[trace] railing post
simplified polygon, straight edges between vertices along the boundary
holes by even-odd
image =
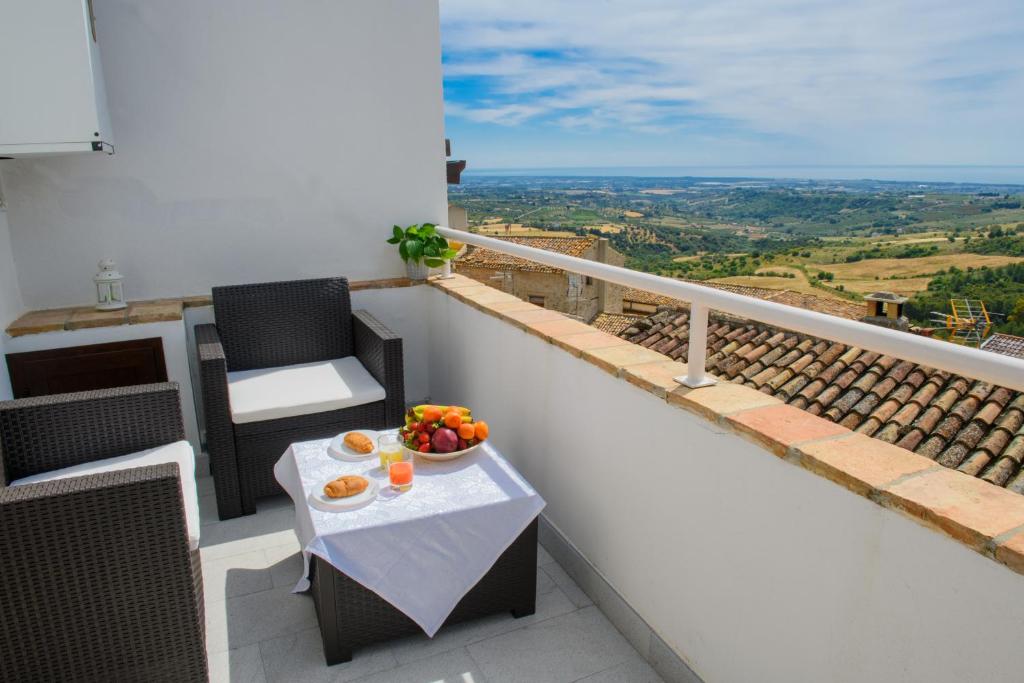
[[[708,308],[702,304],[691,302],[690,306],[687,375],[675,378],[675,380],[688,387],[694,388],[708,386],[716,384],[716,380],[708,376],[705,371],[708,318]]]

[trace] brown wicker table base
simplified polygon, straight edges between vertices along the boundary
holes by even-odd
[[[317,556],[313,556],[311,563],[311,589],[320,626],[327,665],[351,661],[354,648],[422,631],[419,626],[403,613],[372,591],[364,587]],[[511,612],[516,619],[535,613],[536,592],[537,522],[535,518],[499,558],[488,572],[463,598],[445,621],[446,625],[501,612]]]

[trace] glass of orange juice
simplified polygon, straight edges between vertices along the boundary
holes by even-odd
[[[378,451],[381,470],[386,474],[389,470],[390,463],[401,459],[402,453],[402,443],[398,434],[383,434],[378,437]]]
[[[408,451],[402,450],[398,454],[397,459],[390,461],[388,470],[391,487],[394,492],[404,492],[410,490],[412,486],[414,470],[412,453]]]

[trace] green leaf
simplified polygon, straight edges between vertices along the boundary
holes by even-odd
[[[402,228],[397,225],[393,225],[393,239],[397,242],[404,238],[405,234]]]
[[[435,258],[440,257],[441,253],[436,244],[432,243],[428,243],[424,246],[423,251],[424,255]]]
[[[425,260],[426,265],[432,268],[437,268],[441,267],[444,263],[444,261],[440,259],[431,259],[429,258]]]
[[[409,261],[408,244],[410,244],[406,241],[402,241],[399,246],[400,257],[405,261]]]
[[[458,252],[455,250],[450,248],[443,251],[442,256],[445,260],[451,260],[455,258]]]
[[[402,238],[394,237],[387,239],[387,243],[392,244],[399,244],[402,240]]]
[[[430,223],[426,223],[421,226],[420,233],[423,237],[430,236],[436,234],[435,225]]]
[[[407,249],[409,256],[414,262],[418,262],[423,254],[424,246],[422,242],[418,240],[407,240]]]

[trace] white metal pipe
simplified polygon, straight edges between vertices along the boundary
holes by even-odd
[[[803,309],[745,296],[722,290],[548,251],[472,233],[439,227],[438,231],[444,236],[464,243],[519,257],[571,272],[582,274],[624,286],[648,291],[782,328],[877,352],[967,377],[1018,390],[1024,392],[1024,360]]]
[[[689,328],[687,374],[673,379],[689,387],[694,388],[713,385],[717,382],[706,374],[706,352],[709,311],[702,303],[692,302],[690,307],[689,320]]]

